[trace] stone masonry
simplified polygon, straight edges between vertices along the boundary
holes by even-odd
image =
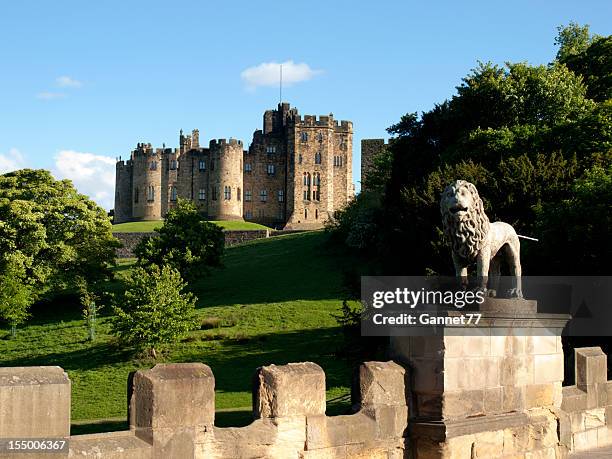
[[[214,220],[246,220],[286,229],[318,229],[350,201],[354,194],[352,179],[352,153],[353,129],[351,121],[335,121],[332,114],[318,117],[309,115],[301,117],[296,108],[281,102],[276,110],[269,110],[264,113],[263,130],[255,130],[250,148],[245,150],[241,141],[233,139],[211,140],[207,149],[200,146],[198,129],[190,135],[179,134],[179,148],[154,148],[149,144],[139,143],[127,161],[119,160],[116,166],[115,223],[142,220],[160,220],[176,203],[178,198],[193,200],[204,216]]]

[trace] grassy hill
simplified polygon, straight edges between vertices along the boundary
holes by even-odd
[[[191,287],[199,299],[197,307],[203,327],[168,349],[158,361],[169,362],[203,362],[212,367],[216,380],[217,425],[244,424],[249,421],[251,401],[251,379],[256,367],[273,363],[279,364],[302,361],[314,361],[326,370],[328,400],[349,394],[352,369],[349,364],[335,355],[335,351],[342,343],[342,335],[333,316],[341,306],[343,269],[354,263],[327,244],[327,235],[321,232],[311,232],[259,240],[228,248],[224,256],[224,267],[213,271],[210,276]],[[123,425],[126,412],[126,382],[129,371],[152,367],[157,362],[150,360],[138,360],[130,353],[116,346],[109,332],[107,317],[99,321],[97,342],[86,342],[86,330],[77,305],[64,304],[60,306],[51,304],[37,309],[26,327],[19,329],[15,339],[10,339],[7,328],[0,330],[0,366],[59,365],[67,371],[72,381],[72,420],[118,419],[114,422]],[[121,289],[121,279],[131,268],[134,260],[127,260],[117,267],[117,279],[110,288]],[[331,412],[339,412],[346,408],[346,404],[329,404]],[[103,429],[99,426],[77,428],[76,432]],[[111,423],[108,428],[119,428]]]
[[[142,221],[140,222],[129,222],[113,225],[113,232],[151,232],[155,229],[161,227],[164,221]],[[269,229],[266,226],[251,222],[241,221],[210,221],[228,230],[252,230]]]

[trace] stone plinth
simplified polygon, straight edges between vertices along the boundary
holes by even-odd
[[[507,300],[487,299],[481,311],[482,317],[478,325],[439,327],[436,336],[391,337],[391,351],[394,359],[408,365],[413,373],[411,389],[413,406],[410,424],[417,457],[455,457],[448,450],[450,443],[480,444],[477,436],[487,432],[486,442],[494,445],[489,453],[478,457],[493,457],[521,452],[496,450],[505,444],[504,435],[526,436],[525,451],[553,448],[557,442],[533,443],[529,429],[520,434],[512,430],[536,425],[541,426],[534,431],[556,431],[556,421],[548,416],[551,410],[561,407],[563,371],[563,353],[560,334],[569,317],[564,315],[538,314],[535,302],[522,300]],[[462,313],[451,311],[448,316]]]

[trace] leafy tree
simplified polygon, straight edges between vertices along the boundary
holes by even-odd
[[[26,283],[25,274],[22,263],[18,260],[19,256],[16,254],[10,254],[5,261],[0,278],[0,317],[6,320],[11,325],[11,334],[14,338],[16,334],[16,327],[26,321],[30,314],[28,310],[35,299],[34,291],[32,286]]]
[[[76,282],[81,303],[83,306],[82,315],[88,330],[88,341],[95,341],[97,316],[101,308],[101,298],[99,294],[94,291],[84,278],[78,278]]]
[[[0,266],[5,265],[7,254],[17,254],[28,283],[35,285],[37,293],[44,294],[51,291],[74,286],[74,280],[79,276],[93,281],[108,278],[111,274],[110,267],[114,264],[115,250],[120,244],[112,235],[111,224],[104,210],[85,196],[78,193],[69,180],[55,180],[47,170],[23,169],[0,176]]]
[[[558,34],[555,40],[555,44],[559,46],[556,58],[562,62],[570,57],[584,52],[592,42],[594,38],[591,36],[588,25],[581,26],[574,22],[570,22],[570,24],[566,26],[560,26],[557,28]]]
[[[564,33],[561,45],[566,47],[564,62],[556,61],[547,66],[531,66],[525,63],[507,63],[504,67],[482,62],[462,80],[455,95],[419,116],[410,112],[387,130],[396,137],[390,143],[391,165],[379,204],[365,206],[368,199],[362,198],[340,215],[334,227],[348,245],[384,262],[388,274],[424,274],[430,272],[452,272],[450,257],[442,238],[438,195],[448,183],[459,178],[471,181],[478,187],[490,219],[510,222],[523,234],[557,241],[550,245],[525,242],[525,272],[532,274],[548,274],[551,265],[545,259],[555,258],[559,239],[544,231],[543,221],[553,222],[554,203],[565,202],[567,206],[577,205],[577,189],[574,185],[585,177],[585,172],[597,166],[605,170],[612,161],[612,101],[590,98],[589,77],[598,76],[597,94],[604,94],[611,89],[611,81],[600,77],[598,58],[608,59],[603,48],[593,53],[610,38],[590,38],[579,46],[579,31],[574,31],[577,38],[573,42],[569,33]],[[564,266],[572,271],[567,274],[579,274],[587,265],[565,259]],[[585,72],[577,75],[568,62],[579,58],[585,60]],[[593,252],[599,260],[609,259],[612,254]],[[355,238],[349,238],[354,227]]]
[[[205,220],[191,201],[179,199],[176,206],[167,213],[163,226],[155,230],[157,235],[142,240],[134,250],[141,266],[161,265],[169,265],[177,269],[185,279],[194,279],[206,274],[209,267],[220,265],[224,246],[224,234],[220,227]]]
[[[187,284],[183,281],[179,271],[169,266],[160,267],[153,265],[147,268],[136,268],[127,280],[127,288],[121,299],[115,305],[113,309],[116,315],[112,320],[112,330],[124,344],[133,346],[140,350],[148,350],[151,356],[156,357],[156,348],[164,344],[174,342],[189,331],[197,327],[195,319],[195,305],[196,299],[191,293],[183,292]]]

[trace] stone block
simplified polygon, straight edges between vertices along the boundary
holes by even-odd
[[[502,399],[502,387],[497,387],[495,388],[486,388],[484,392],[484,410],[486,414],[496,414],[502,412],[502,406],[503,408]]]
[[[525,406],[525,392],[523,387],[509,386],[502,386],[502,411],[507,412],[522,411]]]
[[[545,354],[554,354],[558,353],[558,341],[560,341],[560,337],[552,334],[548,335],[538,336],[526,336],[526,352],[530,354],[536,354],[540,355]]]
[[[546,354],[544,355],[534,355],[534,368],[535,372],[534,377],[534,382],[538,384],[563,381],[564,375],[564,369],[563,354]]]
[[[428,417],[426,416],[438,417],[442,415],[443,405],[443,396],[440,394],[416,394],[416,407],[417,415],[419,416]]]
[[[528,355],[521,355],[519,356],[514,355],[501,358],[500,363],[500,384],[504,386],[522,386],[534,383],[534,356]]]
[[[528,409],[549,406],[553,406],[555,401],[555,386],[549,382],[545,384],[532,384],[525,387],[525,408]]]
[[[490,355],[491,345],[490,335],[488,329],[484,328],[485,329],[477,329],[471,330],[469,335],[463,336],[464,342],[464,355],[470,357],[481,357]]]
[[[587,348],[579,348],[575,349],[575,364],[576,386],[580,389],[586,391],[588,386],[605,383],[607,382],[607,357],[599,347],[591,347]]]
[[[593,449],[597,447],[598,441],[598,434],[597,429],[592,429],[580,432],[573,433],[573,441],[574,451],[583,451],[589,449]]]
[[[135,373],[132,382],[130,406],[130,425],[137,429],[154,429],[201,426],[211,426],[214,422],[215,405],[214,400],[214,377],[210,368],[202,363],[185,363],[181,364],[159,364],[149,370],[142,370]]]
[[[477,390],[467,390],[445,393],[443,397],[443,409],[442,414],[445,419],[460,418],[482,415],[485,415],[484,401],[484,390],[481,389]]]
[[[272,365],[259,368],[256,373],[254,380],[254,413],[256,418],[270,418],[288,416],[302,416],[324,414],[326,409],[325,388],[325,375],[320,366],[310,362],[303,363],[292,363],[285,365]]]
[[[596,408],[594,409],[586,410],[584,413],[584,421],[585,429],[589,429],[596,428],[606,425],[605,418],[605,408]]]
[[[101,434],[80,435],[71,437],[70,442],[70,452],[68,457],[72,458],[89,459],[96,459],[100,458],[109,459],[150,459],[152,456],[152,446],[142,440],[136,438],[132,431],[122,431],[120,432],[112,432]],[[50,459],[57,456],[50,454],[44,454]]]
[[[502,456],[504,445],[504,430],[497,430],[499,431],[483,432],[475,435],[475,440],[472,448],[473,452],[473,458],[492,458]]]
[[[491,337],[491,349],[490,356],[503,356],[512,354],[512,340],[510,337],[502,335],[497,335],[493,334]]]
[[[408,427],[408,408],[400,406],[379,406],[375,408],[375,427],[377,430],[377,439],[401,438],[406,435]]]
[[[597,441],[598,447],[607,446],[612,444],[612,427],[606,426],[601,427],[597,428]]]
[[[67,375],[62,368],[56,366],[40,367],[8,367],[0,368],[0,438],[20,438],[67,437],[70,433],[70,417],[71,383]]]
[[[376,405],[407,406],[406,370],[401,366],[391,361],[387,362],[366,362],[361,365],[359,369],[359,390],[361,406]],[[323,397],[325,397],[325,391],[323,390]],[[434,374],[433,379],[438,378]]]
[[[579,389],[575,386],[569,386],[562,389],[563,397],[561,407],[564,411],[570,412],[583,410],[587,408],[587,393]]]

